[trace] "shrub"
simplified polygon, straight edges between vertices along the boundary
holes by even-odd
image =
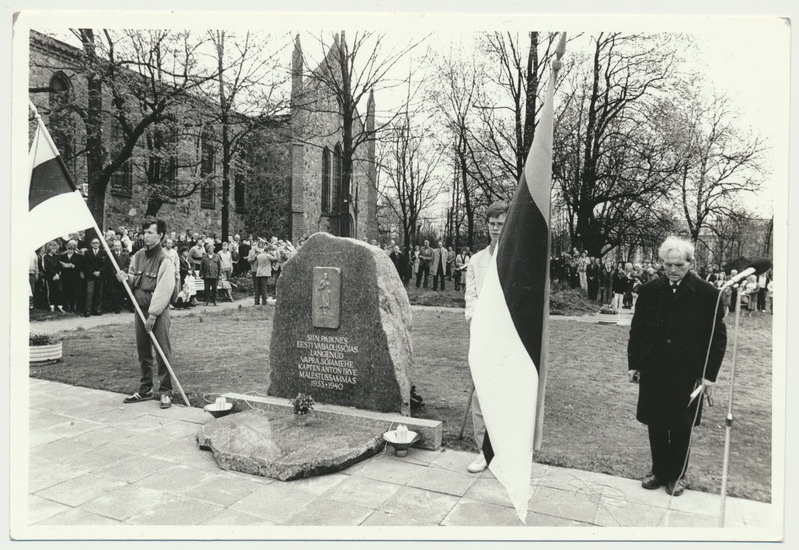
[[[29,346],[35,346],[50,345],[58,342],[59,340],[48,334],[38,333],[29,333]]]

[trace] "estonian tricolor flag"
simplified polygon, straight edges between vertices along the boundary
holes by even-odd
[[[39,118],[37,128],[30,151],[31,166],[32,168],[29,195],[28,235],[31,239],[30,243],[31,249],[36,249],[57,237],[93,226],[95,222],[81,194],[77,189],[67,169],[43,123]]]
[[[552,63],[554,69],[533,141],[518,188],[509,209],[505,224],[479,295],[471,325],[469,364],[483,414],[487,432],[483,450],[489,462],[489,468],[506,489],[521,521],[525,523],[531,490],[531,476],[540,373],[546,352],[549,293],[550,203],[553,127],[553,100],[555,80],[560,63],[559,59]],[[559,58],[565,48],[565,34],[558,47]]]

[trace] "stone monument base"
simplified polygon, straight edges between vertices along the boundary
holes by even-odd
[[[336,472],[379,452],[385,446],[380,434],[375,434],[375,430],[354,422],[343,422],[324,417],[312,417],[307,425],[301,426],[294,422],[293,414],[268,417],[263,410],[254,409],[213,420],[199,429],[198,441],[201,448],[211,448],[217,461],[223,468],[250,474],[263,476],[285,481]]]
[[[285,398],[261,397],[230,393],[223,396],[234,405],[233,414],[210,421],[200,428],[197,437],[200,447],[212,450],[219,464],[226,469],[273,478],[285,481],[340,471],[381,451],[384,445],[382,434],[402,423],[422,436],[414,446],[430,450],[438,450],[441,446],[442,422],[338,406],[317,404],[308,425],[300,426],[295,423],[292,407]]]

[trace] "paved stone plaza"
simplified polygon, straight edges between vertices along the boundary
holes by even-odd
[[[219,469],[211,453],[199,451],[195,437],[199,426],[212,419],[202,409],[177,406],[161,411],[156,400],[127,406],[119,394],[30,378],[29,500],[28,517],[29,525],[254,525],[406,526],[415,525],[466,526],[521,526],[503,490],[488,470],[479,475],[467,474],[466,467],[473,457],[469,452],[412,450],[407,458],[397,459],[390,450],[338,473],[301,480],[284,482]],[[716,527],[720,496],[690,491],[670,501],[665,491],[644,491],[638,481],[589,472],[535,464],[527,526]],[[728,527],[770,527],[772,506],[764,503],[730,498],[727,505]]]

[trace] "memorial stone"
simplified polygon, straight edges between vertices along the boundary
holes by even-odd
[[[394,266],[386,254],[378,248],[353,239],[336,237],[325,233],[316,233],[309,238],[295,256],[284,264],[277,285],[277,298],[270,349],[271,365],[269,395],[292,398],[299,393],[311,394],[317,402],[410,415],[410,389],[409,374],[412,358],[410,330],[411,314],[408,298]]]

